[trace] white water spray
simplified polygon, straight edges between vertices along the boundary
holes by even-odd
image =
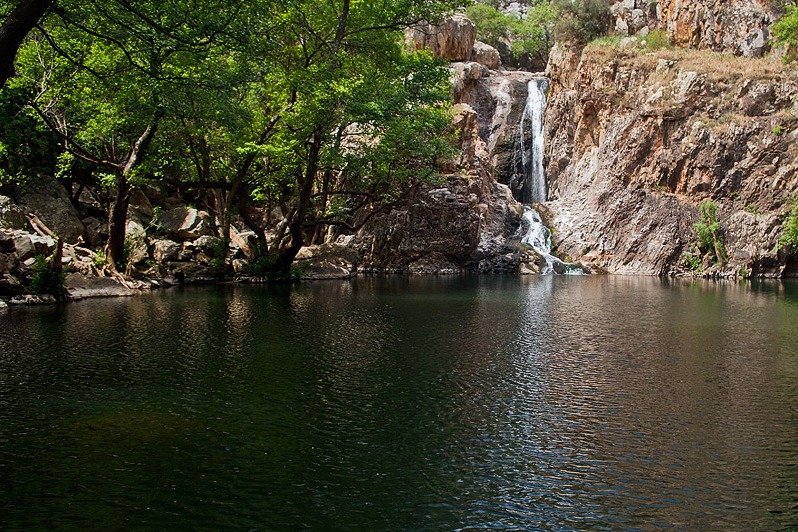
[[[521,181],[521,201],[525,203],[541,203],[545,201],[547,193],[543,162],[544,140],[543,117],[546,105],[546,92],[548,88],[548,82],[544,77],[528,81],[528,93],[526,102],[519,127],[516,157],[520,156],[520,169],[516,165],[516,170],[520,172],[515,181]]]
[[[539,213],[530,207],[526,207],[522,216],[522,225],[520,229],[521,239],[521,243],[528,245],[544,260],[541,269],[541,274],[548,274],[553,273],[571,275],[581,275],[585,273],[583,269],[577,265],[565,262],[551,254],[551,231],[543,222]]]

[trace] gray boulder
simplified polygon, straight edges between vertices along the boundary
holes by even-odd
[[[0,196],[0,227],[15,230],[23,229],[26,225],[27,221],[23,211],[9,198],[5,196]]]
[[[85,228],[72,204],[66,189],[54,178],[46,176],[39,176],[31,179],[25,185],[20,187],[18,195],[20,208],[25,212],[35,213],[45,225],[68,243],[76,243],[79,237],[83,235]]]
[[[172,239],[179,240],[194,240],[201,236],[213,234],[213,222],[208,214],[193,208],[181,206],[170,209],[161,212],[159,218],[160,228],[162,232]]]

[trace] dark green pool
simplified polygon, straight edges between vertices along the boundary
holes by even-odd
[[[63,307],[16,309],[0,318],[0,529],[393,530],[517,529],[540,530],[798,530],[798,284],[738,284],[595,276],[508,278],[388,278],[301,285],[295,288],[223,287],[166,292],[127,299],[85,301]]]

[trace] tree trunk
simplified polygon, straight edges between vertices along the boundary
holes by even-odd
[[[126,230],[126,221],[130,195],[130,186],[127,177],[123,171],[117,174],[117,188],[116,195],[109,218],[109,235],[106,250],[106,256],[112,268],[117,269],[124,261],[124,246]]]
[[[0,28],[0,88],[15,74],[14,63],[18,49],[29,32],[38,22],[52,3],[52,0],[21,0],[16,8],[8,15]]]

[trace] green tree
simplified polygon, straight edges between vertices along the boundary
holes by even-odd
[[[345,0],[341,3],[294,2],[279,14],[284,24],[271,34],[277,43],[272,60],[273,109],[280,109],[279,126],[262,147],[264,168],[257,192],[280,207],[282,218],[268,253],[275,255],[274,276],[285,278],[298,251],[317,236],[324,227],[337,226],[353,229],[389,202],[405,194],[418,183],[436,177],[435,165],[451,154],[451,145],[442,137],[450,121],[448,71],[425,52],[409,54],[404,51],[402,28],[421,19],[433,19],[452,5],[418,1],[399,1],[374,3]]]
[[[557,22],[555,30],[557,41],[574,41],[582,43],[587,43],[594,39],[607,33],[612,22],[612,17],[609,7],[609,0],[551,0],[557,17]]]
[[[777,42],[788,44],[794,46],[798,45],[798,6],[794,5],[790,5],[785,7],[785,13],[772,27],[773,34]]]
[[[196,65],[202,65],[214,48],[216,38],[228,20],[221,4],[210,2],[199,10],[196,2],[142,3],[135,6],[128,2],[95,1],[91,2],[70,2],[65,0],[52,10],[41,29],[30,36],[18,53],[18,75],[13,84],[35,92],[31,104],[45,124],[60,137],[63,147],[74,159],[83,160],[94,169],[94,174],[114,189],[114,198],[109,215],[109,238],[105,249],[111,268],[123,262],[125,227],[131,182],[137,175],[163,118],[169,113],[174,100],[175,88],[199,84],[201,73]]]
[[[14,62],[18,48],[22,45],[26,37],[44,15],[52,3],[52,0],[21,0],[15,7],[11,8],[6,1],[0,4],[0,17],[3,21],[0,25],[0,88],[4,85],[7,80],[14,75]]]
[[[478,39],[498,49],[506,45],[506,43],[511,37],[512,18],[499,11],[496,7],[482,3],[478,3],[470,6],[466,10],[466,14],[469,19],[473,21],[477,28],[477,35]]]
[[[549,53],[554,43],[554,32],[556,25],[557,13],[550,1],[544,0],[530,6],[525,18],[514,21],[512,27],[513,42],[511,47],[513,54],[517,57],[523,54],[528,54],[542,64],[547,63]]]
[[[557,13],[549,0],[541,0],[530,5],[524,17],[504,14],[494,6],[486,3],[478,3],[466,8],[466,15],[477,25],[478,39],[500,50],[509,49],[511,54],[517,59],[527,54],[541,64],[545,64],[550,50],[554,42],[554,31]]]
[[[336,226],[351,230],[419,183],[436,178],[435,165],[453,151],[444,134],[450,121],[448,70],[426,52],[406,53],[402,29],[423,19],[433,21],[455,5],[449,1],[393,0],[377,4],[359,0],[343,0],[321,4],[307,0],[288,3],[262,1],[230,6],[217,0],[160,3],[95,0],[86,3],[62,0],[20,50],[14,87],[31,91],[31,105],[41,121],[56,133],[65,152],[66,171],[75,170],[76,160],[89,167],[91,175],[113,188],[115,197],[109,216],[108,260],[112,266],[123,262],[124,228],[131,184],[140,179],[157,179],[183,187],[213,190],[222,238],[229,238],[230,210],[235,206],[260,238],[262,253],[273,256],[276,276],[285,275],[301,246],[323,237],[323,229]],[[279,209],[280,219],[267,246],[266,229],[272,218],[252,208],[252,203]]]

